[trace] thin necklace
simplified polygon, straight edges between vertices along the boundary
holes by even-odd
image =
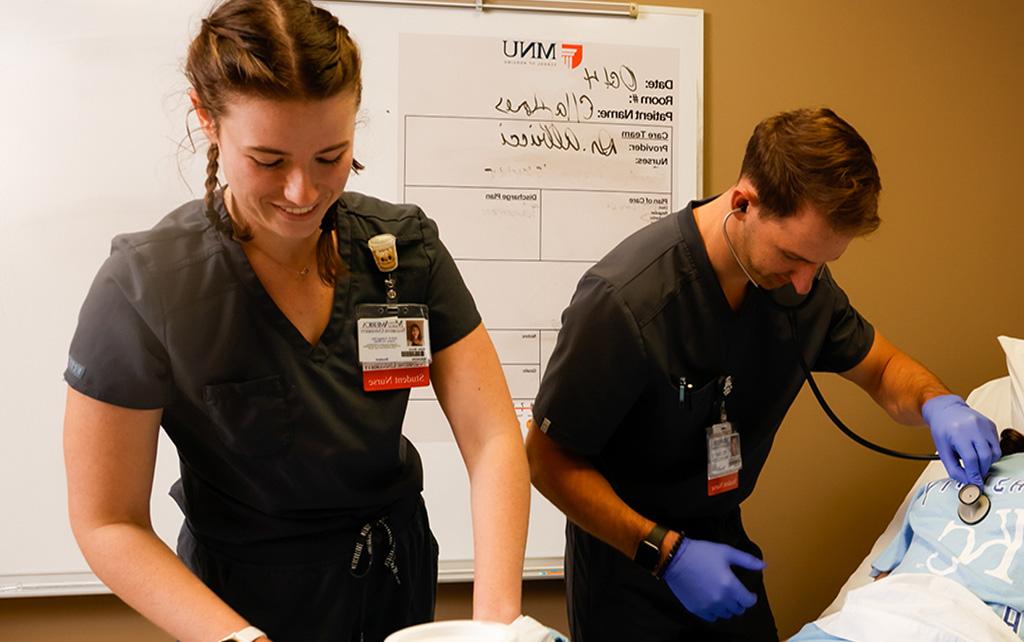
[[[252,242],[246,242],[247,246],[255,250],[286,271],[294,273],[300,278],[304,277],[310,272],[312,263],[311,261],[307,261],[307,263],[303,268],[299,270],[278,260],[268,253],[260,248]],[[233,194],[229,193],[228,189],[226,186],[224,190],[225,198],[225,207],[227,210],[228,199],[230,198],[233,202]],[[230,217],[230,208],[229,211],[228,209]]]
[[[305,277],[311,271],[311,263],[307,263],[301,270],[297,270],[293,267],[279,261],[269,254],[250,242],[247,245],[261,254],[282,268],[290,272],[297,274],[299,278]]]

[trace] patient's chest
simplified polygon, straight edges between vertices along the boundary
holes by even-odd
[[[926,573],[947,577],[964,586],[994,609],[1019,634],[1024,633],[1024,625],[1021,614],[1024,610],[1024,478],[1002,476],[996,472],[987,479],[986,493],[992,504],[989,514],[976,525],[964,524],[957,515],[959,484],[948,479],[931,482],[915,499],[909,508],[909,518],[901,536],[910,538],[910,545],[893,573]]]

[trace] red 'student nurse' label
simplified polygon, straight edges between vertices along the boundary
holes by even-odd
[[[708,480],[708,495],[712,496],[737,489],[739,485],[738,480],[738,473],[734,472],[720,477],[713,478]]]
[[[383,369],[363,369],[363,382],[365,392],[428,386],[430,382],[429,373],[429,367],[409,367],[405,368]]]

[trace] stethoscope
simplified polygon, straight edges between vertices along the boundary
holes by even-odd
[[[901,452],[873,443],[854,432],[842,422],[825,400],[799,347],[796,313],[812,297],[825,270],[825,265],[820,266],[813,280],[811,289],[807,294],[799,295],[791,283],[772,290],[765,290],[756,282],[739,257],[727,232],[726,225],[729,218],[737,212],[746,211],[746,205],[729,211],[722,221],[722,234],[735,261],[749,281],[754,287],[766,294],[766,298],[773,307],[786,313],[790,323],[794,346],[798,361],[808,385],[823,411],[841,432],[857,443],[875,452],[897,458],[921,461],[929,461],[940,460],[937,454],[918,454]],[[959,493],[960,506],[958,510],[958,515],[964,523],[971,525],[979,523],[988,513],[991,504],[981,488],[975,484],[967,484],[962,487]]]
[[[991,505],[989,498],[985,495],[982,488],[975,484],[966,484],[960,490],[958,494],[959,505],[957,511],[958,516],[966,525],[974,525],[980,522],[986,517],[989,512]]]

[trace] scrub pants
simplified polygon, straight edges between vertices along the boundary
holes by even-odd
[[[178,554],[188,567],[225,602],[276,642],[380,642],[394,630],[433,620],[437,578],[438,545],[430,529],[421,497],[401,501],[384,519],[374,519],[361,528],[293,542],[218,551],[199,541],[186,522],[179,535]]]
[[[779,637],[764,587],[762,574],[733,567],[734,572],[744,585],[757,595],[757,603],[738,617],[710,623],[700,619],[685,609],[663,580],[658,580],[627,557],[569,521],[566,530],[566,572],[569,622],[572,642],[591,642],[641,640],[647,642],[778,641]],[[693,538],[725,543],[761,558],[761,550],[745,535],[737,508],[733,514],[674,525]]]

